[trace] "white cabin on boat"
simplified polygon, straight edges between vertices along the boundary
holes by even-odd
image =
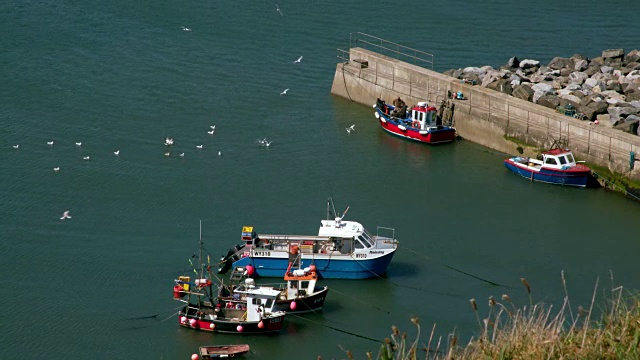
[[[436,122],[437,118],[436,113],[436,108],[428,106],[427,102],[418,102],[418,104],[411,109],[411,119],[420,123],[420,130],[427,130],[432,127],[436,127],[437,126]]]
[[[240,294],[243,299],[246,299],[247,309],[247,321],[260,321],[265,313],[272,313],[275,301],[280,293],[281,292],[270,287],[256,287],[253,279],[247,277],[244,284],[235,289],[234,293]]]
[[[543,166],[546,168],[564,170],[576,166],[576,162],[571,151],[564,149],[553,149],[542,153],[543,159],[542,158]]]

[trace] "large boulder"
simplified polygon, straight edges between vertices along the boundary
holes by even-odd
[[[640,109],[640,101],[630,101],[629,104],[630,106]]]
[[[559,70],[565,68],[573,68],[574,64],[573,59],[568,58],[556,57],[552,59],[548,65],[548,67],[555,70]]]
[[[617,92],[622,92],[622,88],[620,84],[617,80],[608,80],[606,84],[606,90],[609,90]]]
[[[512,96],[528,101],[532,101],[533,96],[535,92],[532,90],[530,86],[525,84],[521,84],[516,86],[513,91]]]
[[[637,115],[640,111],[640,109],[630,106],[613,106],[609,107],[607,111],[610,116],[612,122],[619,122],[623,120],[630,115]]]
[[[603,50],[601,57],[604,58],[622,58],[624,55],[624,50],[622,49],[610,49],[606,50]]]
[[[590,77],[584,72],[574,72],[569,75],[569,82],[573,84],[576,84],[581,85]]]
[[[544,95],[539,98],[537,102],[538,104],[546,107],[552,109],[556,109],[560,104],[560,99],[555,95]]]
[[[581,59],[575,61],[574,68],[577,71],[583,71],[589,67],[589,63],[587,60]]]
[[[579,84],[575,83],[569,83],[565,88],[565,89],[570,90],[577,90],[581,89],[581,86]]]
[[[500,79],[498,80],[493,82],[488,85],[487,88],[494,90],[510,95],[513,93],[513,88],[509,79]]]
[[[603,66],[597,63],[591,63],[588,68],[584,70],[584,73],[588,75],[589,77],[594,75],[595,74],[600,72],[600,67]]]
[[[614,128],[622,131],[636,135],[637,135],[638,131],[638,126],[640,122],[640,119],[632,121],[626,122],[628,121],[621,122],[614,126]]]
[[[598,120],[598,122],[604,126],[608,127],[612,127],[613,125],[610,120],[610,116],[607,114],[599,114],[596,116],[596,120]]]
[[[514,68],[519,68],[520,61],[519,61],[517,57],[513,56],[515,57],[510,58],[507,64],[509,68],[516,69]]]
[[[598,114],[603,114],[607,113],[608,103],[601,101],[593,101],[586,106],[582,105],[578,107],[578,111],[584,114],[588,120],[592,121],[595,120]]]
[[[606,58],[604,61],[604,65],[606,66],[610,66],[616,68],[621,68],[622,66],[622,59],[620,58]]]
[[[478,67],[467,67],[463,69],[463,73],[468,74],[474,74],[478,76],[478,77],[482,76],[487,72],[483,69]]]
[[[530,59],[526,59],[521,61],[520,60],[519,67],[524,70],[528,69],[537,68],[540,66],[540,62],[536,60]]]

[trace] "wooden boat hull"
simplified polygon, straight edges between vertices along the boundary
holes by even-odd
[[[504,160],[505,167],[514,173],[532,181],[561,185],[565,186],[586,187],[589,178],[591,173],[590,170],[581,170],[577,171],[573,170],[566,170],[544,169],[546,168],[536,169],[517,162],[512,158]]]
[[[274,310],[281,311],[286,311],[286,312],[299,314],[300,313],[313,312],[322,310],[326,296],[328,292],[328,286],[316,286],[314,294],[307,296],[299,297],[295,299],[285,299],[279,298],[274,306]],[[295,309],[291,309],[291,304],[294,300],[296,303]]]
[[[247,344],[238,344],[236,345],[226,345],[204,346],[199,347],[199,352],[201,356],[201,359],[212,359],[229,358],[242,356],[250,351],[250,346]]]
[[[188,314],[185,307],[178,314],[178,323],[183,327],[202,331],[223,333],[244,334],[259,334],[278,333],[282,327],[284,318],[284,314],[277,316],[273,316],[257,321],[244,321],[239,319],[213,319],[207,316],[197,316],[197,312],[193,308],[189,308]],[[211,309],[211,313],[213,313],[213,307]]]

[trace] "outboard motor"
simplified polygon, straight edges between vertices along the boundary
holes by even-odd
[[[240,256],[237,254],[246,246],[243,242],[242,244],[238,244],[231,247],[228,252],[226,256],[221,257],[220,262],[220,266],[218,269],[218,274],[224,274],[230,270],[234,262],[240,259]]]

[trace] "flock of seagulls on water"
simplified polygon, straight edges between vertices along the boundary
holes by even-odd
[[[167,157],[171,156],[171,146],[175,144],[173,138],[166,137],[164,140],[164,144],[166,147],[164,154]],[[266,139],[257,140],[257,142],[260,146],[270,147],[273,142]],[[70,210],[66,210],[60,219],[61,220],[71,219]],[[206,133],[212,136],[215,134],[216,129],[216,125],[210,125],[210,130]],[[355,123],[346,129],[347,133],[355,132]],[[276,10],[282,17],[284,15],[278,4],[275,4]],[[294,59],[293,64],[297,64],[301,63],[304,57],[300,56],[295,61]],[[290,89],[286,88],[280,93],[280,97],[286,95]],[[53,147],[55,143],[53,140],[45,142],[48,146]],[[192,29],[184,26],[181,29],[186,32],[192,32]],[[112,152],[116,156],[120,156],[120,148]],[[196,149],[201,150],[205,147],[203,144],[196,145]],[[60,166],[52,168],[55,173],[60,172]],[[84,156],[82,159],[86,161],[90,160],[91,156]],[[18,150],[21,145],[16,144],[11,147]],[[82,147],[82,142],[77,142],[74,144],[78,147]],[[185,157],[185,153],[181,152],[178,156],[183,158]],[[222,151],[218,151],[217,155],[222,156]]]

